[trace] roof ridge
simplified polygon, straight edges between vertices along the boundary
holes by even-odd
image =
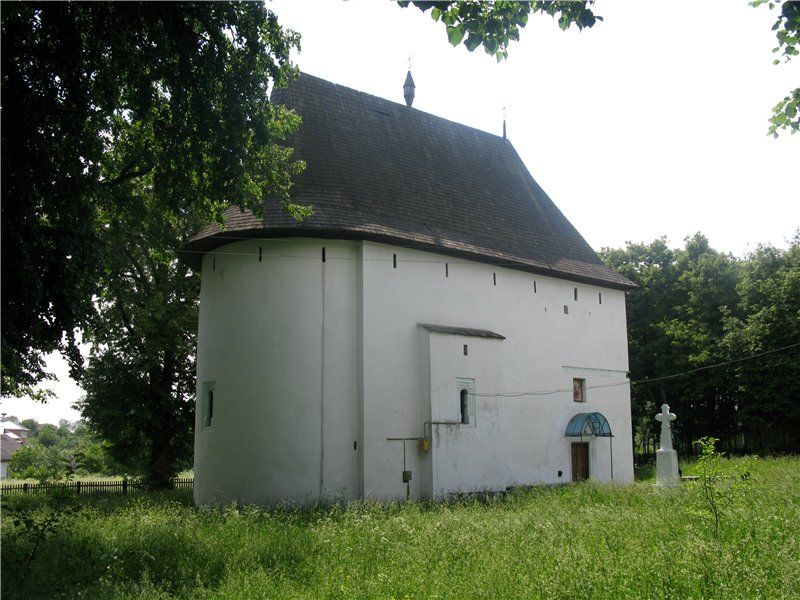
[[[402,103],[398,102],[344,85],[330,81],[316,75],[303,71],[299,72],[300,77],[306,76],[328,85],[345,90],[349,92],[397,107],[398,110],[405,111],[413,111],[417,114],[425,117],[434,119],[466,129],[472,130],[481,134],[486,135],[513,146],[509,139],[497,134],[469,125],[452,120],[442,116],[413,107],[409,107]],[[287,89],[285,88],[276,88],[279,89]]]

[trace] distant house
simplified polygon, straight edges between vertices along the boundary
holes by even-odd
[[[226,227],[207,226],[181,250],[182,260],[202,273],[197,351],[197,410],[195,433],[195,499],[198,503],[307,501],[322,497],[399,499],[507,489],[512,486],[597,479],[630,482],[633,478],[625,293],[636,285],[606,266],[530,174],[508,139],[410,108],[351,89],[302,73],[286,90],[276,90],[272,100],[290,106],[304,119],[291,144],[308,166],[292,187],[292,201],[315,206],[315,215],[298,224],[282,212],[277,202],[267,202],[263,221],[234,207],[225,214]]]
[[[1,422],[2,431],[0,434],[0,477],[4,479],[7,475],[8,464],[12,455],[23,445],[27,444],[28,440],[29,430],[21,425],[10,421]]]

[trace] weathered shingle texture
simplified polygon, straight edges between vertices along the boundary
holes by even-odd
[[[296,178],[292,196],[296,203],[313,205],[315,215],[298,224],[274,202],[266,204],[264,224],[234,208],[227,211],[225,232],[215,225],[207,227],[188,243],[182,258],[198,268],[202,253],[238,237],[315,236],[379,241],[617,288],[635,287],[628,279],[608,269],[531,176],[509,140],[302,73],[288,88],[274,91],[273,100],[294,108],[303,117],[303,124],[289,142],[307,165],[306,171]]]

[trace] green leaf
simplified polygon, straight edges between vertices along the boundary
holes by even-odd
[[[439,8],[434,7],[431,12],[431,17],[434,21],[438,21],[441,18],[442,12]]]
[[[469,36],[464,43],[467,48],[470,52],[474,51],[481,43],[480,37],[474,36]]]
[[[456,46],[461,43],[465,33],[460,26],[449,26],[445,29],[447,30],[448,39],[452,46]]]

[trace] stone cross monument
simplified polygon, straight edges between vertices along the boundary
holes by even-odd
[[[656,415],[655,419],[661,422],[660,446],[656,453],[656,485],[661,486],[676,486],[680,484],[680,475],[678,465],[677,453],[673,448],[671,430],[671,421],[676,420],[676,415],[669,412],[669,407],[666,403],[661,406],[662,412]]]

